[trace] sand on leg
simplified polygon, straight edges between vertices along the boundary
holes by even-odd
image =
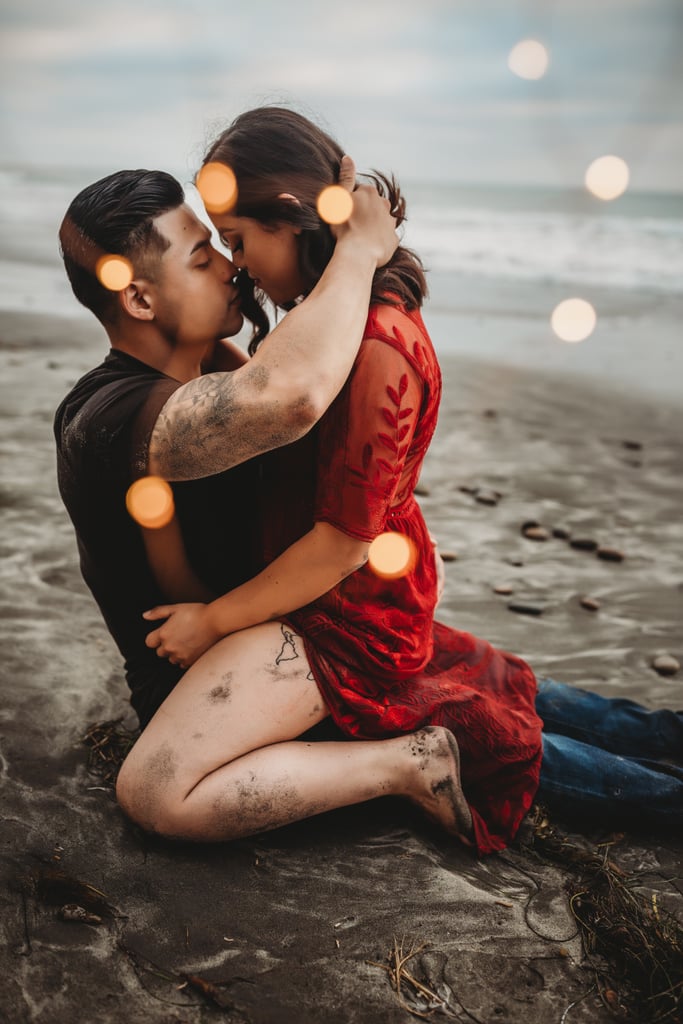
[[[306,660],[302,640],[282,623],[268,623],[227,637],[204,655],[186,674],[155,715],[128,756],[120,772],[116,794],[125,813],[145,828],[168,836],[205,841],[226,840],[271,829],[320,812],[385,795],[407,796],[453,835],[468,834],[469,811],[461,791],[454,737],[443,728],[425,729],[416,734],[384,740],[341,742],[306,742],[295,739],[329,714]]]

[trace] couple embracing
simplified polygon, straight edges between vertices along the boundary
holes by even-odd
[[[142,732],[119,772],[117,795],[124,812],[146,829],[171,837],[221,841],[264,831],[327,810],[385,795],[403,795],[478,855],[501,850],[512,840],[537,793],[548,803],[628,824],[672,825],[683,812],[683,771],[672,764],[683,750],[683,717],[536,678],[525,661],[433,619],[439,593],[439,560],[413,492],[435,427],[441,390],[438,362],[420,313],[427,289],[422,262],[396,239],[406,206],[395,180],[379,174],[357,187],[353,163],[330,136],[292,110],[264,107],[240,115],[210,146],[204,161],[231,167],[237,181],[235,205],[210,215],[223,247],[214,248],[209,230],[185,204],[181,186],[163,171],[118,171],[83,190],[71,203],[59,233],[65,265],[75,296],[102,322],[112,347],[106,359],[78,382],[56,412],[59,486],[76,531],[83,575],[125,660],[127,678]],[[160,530],[142,529],[127,515],[125,498],[132,481],[153,473],[173,486],[176,517]],[[386,531],[406,537],[414,556],[403,576],[386,579],[368,567],[369,544]],[[351,218],[335,230],[319,218],[316,203],[321,190],[337,181],[354,194]],[[133,279],[120,293],[106,290],[96,275],[101,253],[124,255],[133,266]],[[249,359],[230,340],[247,316],[254,326]],[[262,304],[266,298],[288,313],[272,332]],[[326,718],[335,725],[325,739],[308,733]]]

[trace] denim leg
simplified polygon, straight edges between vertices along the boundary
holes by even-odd
[[[683,822],[683,767],[671,766],[638,758],[625,757],[566,736],[543,732],[543,755],[538,800],[566,816],[596,819],[608,826],[635,828],[646,826],[680,828]]]
[[[683,712],[664,709],[651,711],[631,700],[616,698],[605,698],[595,693],[547,679],[540,679],[538,683],[536,710],[544,725],[544,733],[559,734],[605,750],[635,758],[673,759],[683,762]]]

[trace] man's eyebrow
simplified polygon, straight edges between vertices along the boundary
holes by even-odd
[[[190,256],[194,255],[199,249],[204,248],[210,243],[210,233],[207,229],[207,235],[195,243],[190,252]]]

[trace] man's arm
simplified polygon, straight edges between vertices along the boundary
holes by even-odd
[[[261,345],[252,360],[232,373],[211,373],[190,381],[175,391],[163,407],[153,429],[149,450],[149,471],[170,480],[188,480],[218,473],[261,453],[292,442],[309,431],[338,394],[355,360],[366,321],[374,270],[390,258],[398,242],[388,203],[369,184],[354,191],[354,211],[349,222],[340,229],[334,255],[319,282],[305,301],[295,308]],[[351,160],[343,169],[347,181],[353,181],[355,171]]]
[[[169,523],[159,529],[141,528],[148,563],[162,592],[168,601],[186,601],[209,602],[216,597],[201,581],[190,564],[178,520],[174,516]]]

